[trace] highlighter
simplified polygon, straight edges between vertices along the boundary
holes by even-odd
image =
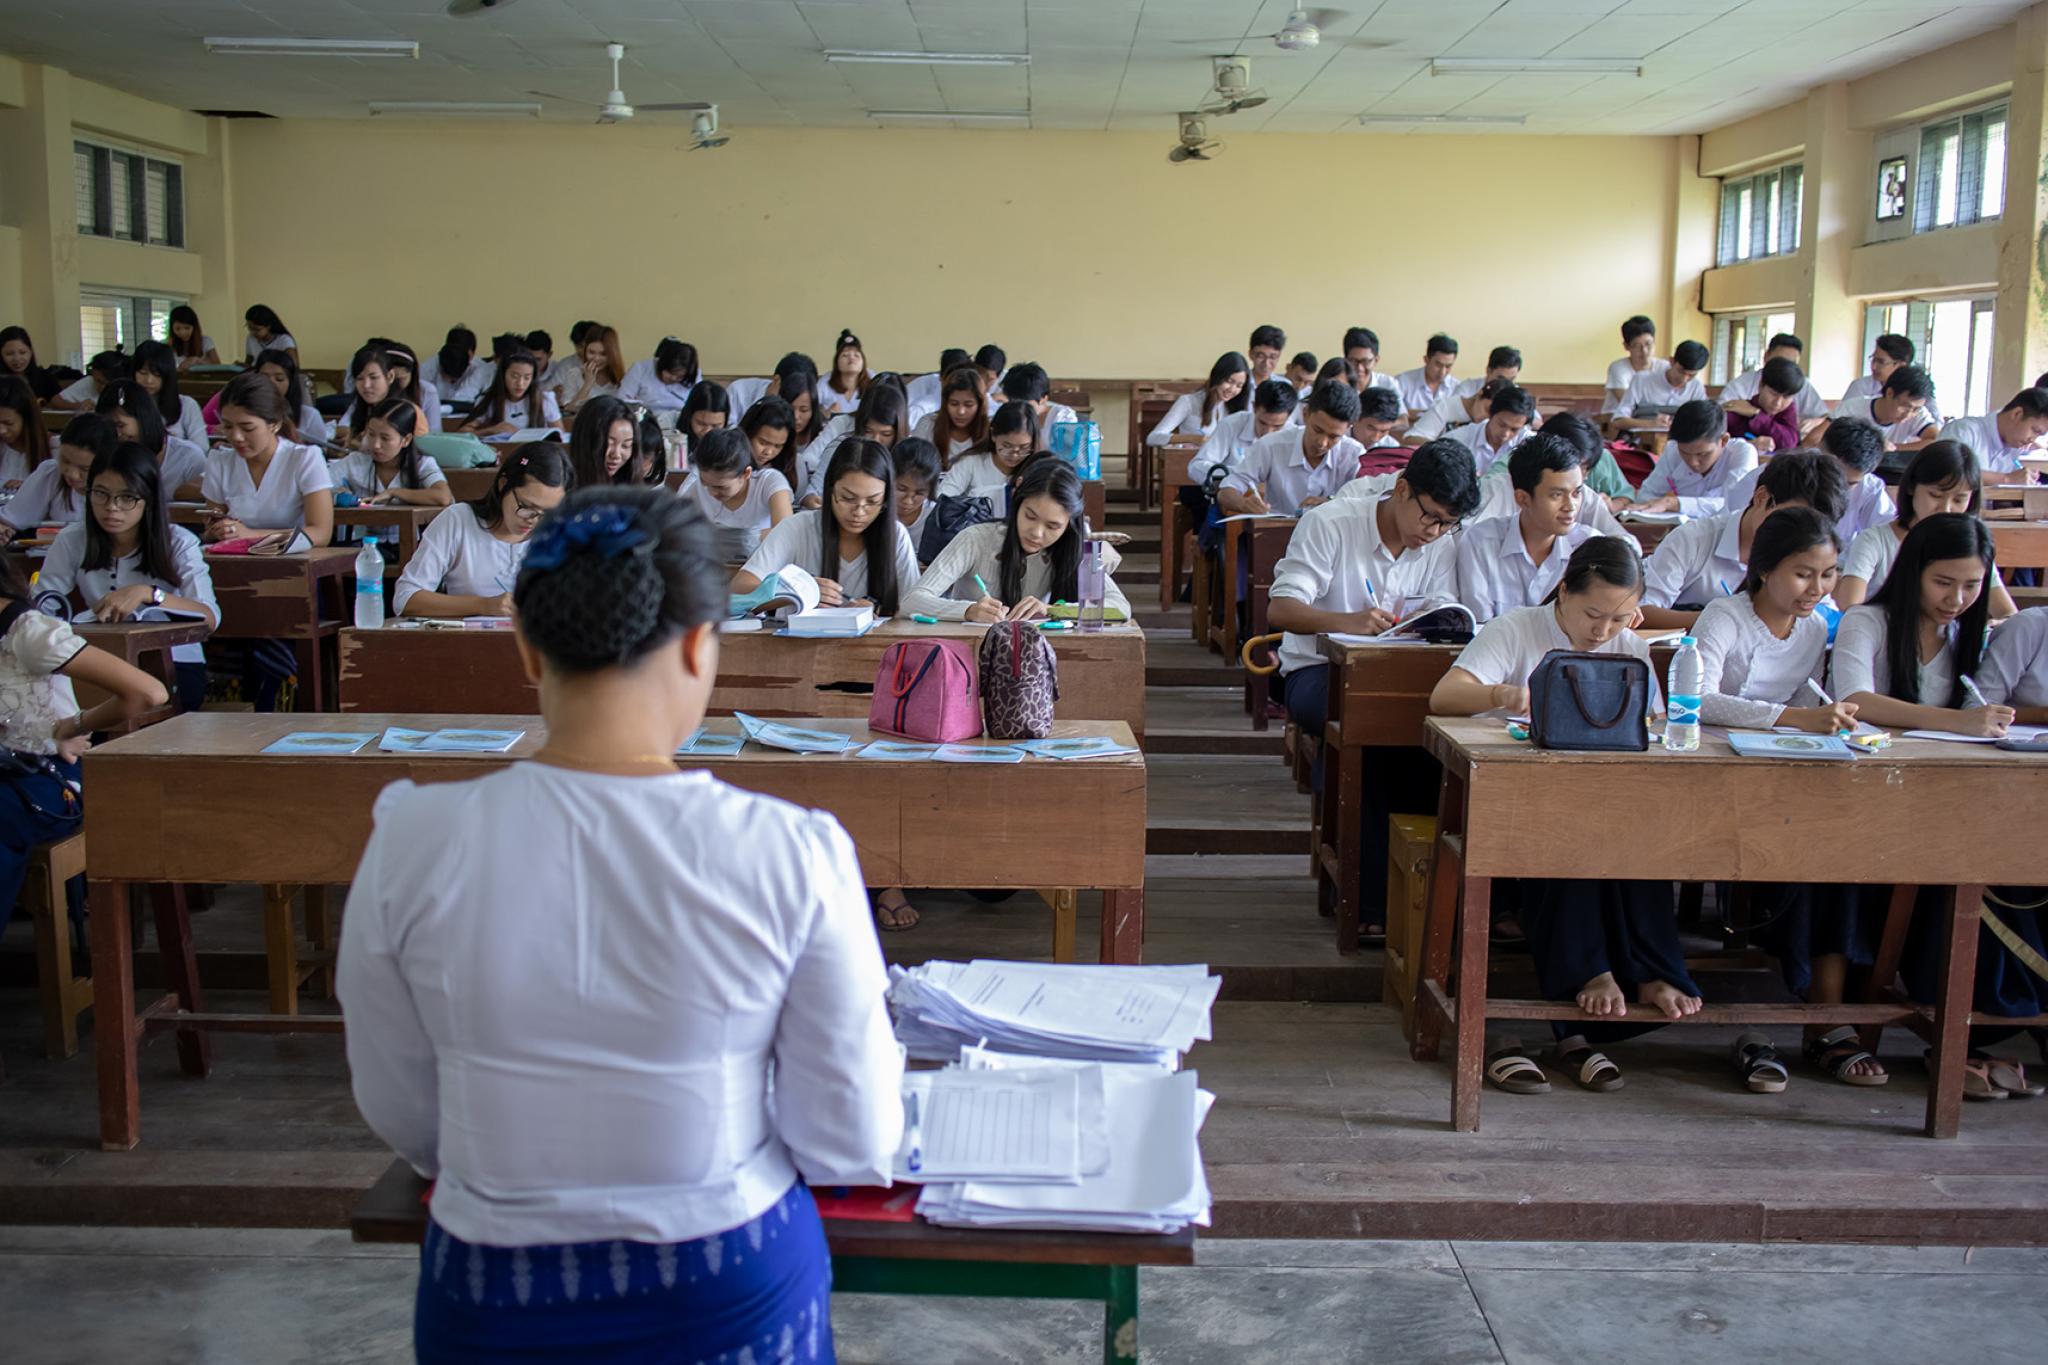
[[[938,618],[921,614],[913,614],[911,619],[914,623],[923,624],[938,624]]]
[[[979,591],[986,597],[991,595],[985,582],[980,575],[977,573],[973,575],[973,579]]]

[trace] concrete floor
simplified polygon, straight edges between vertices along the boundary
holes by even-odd
[[[1802,1365],[1892,1365],[1943,1360],[2038,1365],[2048,1333],[2048,1250],[1877,1247],[1215,1240],[1203,1244],[1197,1268],[1146,1270],[1142,1283],[1143,1359],[1162,1365],[1376,1361],[1452,1365],[1652,1361],[1670,1365],[1796,1360]],[[416,1253],[409,1248],[353,1246],[342,1232],[0,1227],[0,1339],[8,1365],[64,1365],[117,1358],[163,1365],[350,1365],[411,1360],[409,1325]],[[852,1365],[1032,1365],[1099,1360],[1099,1314],[1083,1304],[839,1296],[832,1306],[840,1358]]]

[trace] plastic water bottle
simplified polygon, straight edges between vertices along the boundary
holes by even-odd
[[[362,630],[380,629],[385,620],[384,563],[375,535],[367,535],[355,563],[356,587],[354,614],[355,628]]]
[[[1700,718],[1702,679],[1702,666],[1695,638],[1688,635],[1680,637],[1669,669],[1666,692],[1667,722],[1662,744],[1668,751],[1695,752],[1700,746]]]
[[[1106,571],[1102,541],[1084,540],[1078,574],[1078,626],[1083,631],[1102,630],[1106,623]]]

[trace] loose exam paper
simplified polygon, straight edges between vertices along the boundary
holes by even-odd
[[[1214,987],[1204,990],[1193,980],[1167,981],[1107,975],[1093,979],[1075,979],[1078,964],[1060,964],[1066,969],[1057,975],[1036,965],[980,960],[968,963],[951,985],[958,999],[984,1018],[1057,1036],[1101,1039],[1130,1044],[1159,1045],[1194,1025],[1193,1038],[1208,1038],[1208,1009],[1215,996]],[[1126,974],[1139,969],[1109,967],[1107,973]]]
[[[906,1075],[905,1094],[924,1092],[920,1097],[923,1157],[921,1170],[913,1174],[907,1169],[908,1129],[897,1159],[897,1176],[911,1181],[1072,1182],[1079,1181],[1079,1074],[1073,1070],[1043,1069],[1002,1071],[947,1070]]]

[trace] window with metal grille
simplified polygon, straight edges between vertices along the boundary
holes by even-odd
[[[185,246],[181,165],[97,142],[74,141],[75,206],[77,229],[81,234],[179,248]]]
[[[132,354],[137,344],[148,339],[169,340],[169,311],[188,300],[156,296],[140,296],[107,289],[84,289],[80,296],[81,345],[84,359],[102,351],[119,349]]]
[[[1800,243],[1803,178],[1803,163],[1793,163],[1722,183],[1717,253],[1718,266],[1797,252]]]
[[[1995,318],[1992,295],[1924,299],[1894,299],[1866,306],[1864,354],[1868,355],[1879,335],[1901,335],[1915,345],[1914,363],[1925,369],[1934,383],[1937,402],[1944,416],[1979,415],[1992,409],[1992,397],[1989,389]]]
[[[1922,126],[1914,200],[1914,232],[1928,232],[2001,217],[2004,205],[2006,170],[2007,106],[2003,104]]]
[[[1793,331],[1794,315],[1791,311],[1778,312],[1737,314],[1727,313],[1714,315],[1712,357],[1706,383],[1721,386],[1737,375],[1759,367],[1770,336]]]

